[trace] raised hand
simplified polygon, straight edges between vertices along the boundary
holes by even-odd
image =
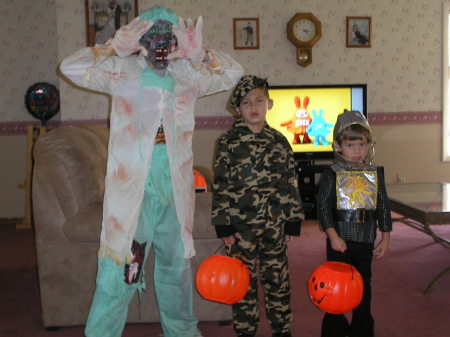
[[[141,50],[146,56],[146,50],[140,45],[139,40],[151,27],[153,24],[153,22],[148,22],[137,17],[128,24],[122,27],[116,32],[114,37],[111,42],[111,45],[119,57],[125,57],[130,55],[137,51]]]
[[[168,59],[181,58],[189,59],[195,64],[200,64],[203,60],[205,54],[205,50],[202,44],[202,38],[203,20],[201,16],[197,20],[195,27],[193,21],[189,18],[185,23],[184,19],[180,17],[179,20],[180,27],[173,26],[173,32],[176,36],[178,41],[178,47],[173,53],[169,54]]]

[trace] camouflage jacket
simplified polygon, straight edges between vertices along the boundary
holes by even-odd
[[[212,224],[216,227],[217,237],[226,237],[232,235],[242,226],[256,226],[277,225],[284,226],[285,234],[294,235],[300,235],[301,221],[304,217],[297,183],[292,150],[287,140],[283,135],[266,124],[260,133],[253,133],[245,124],[243,120],[239,118],[233,128],[222,135],[218,140],[214,174],[213,198],[212,207]]]

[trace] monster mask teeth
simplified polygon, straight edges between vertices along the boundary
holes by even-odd
[[[167,59],[169,49],[166,47],[164,48],[155,48],[155,56],[157,61],[166,61]]]

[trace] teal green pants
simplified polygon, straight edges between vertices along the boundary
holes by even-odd
[[[193,315],[192,297],[193,293],[190,260],[184,258],[184,247],[181,237],[181,227],[178,221],[175,208],[168,159],[165,145],[155,145],[152,157],[152,163],[148,176],[135,240],[141,244],[146,242],[144,266],[150,249],[154,248],[155,258],[154,283],[161,324],[164,332],[165,337],[194,337],[196,333],[197,320]],[[145,288],[145,275],[141,274],[140,282],[129,285],[124,280],[124,264],[119,266],[110,258],[98,258],[97,285],[85,329],[85,335],[89,337],[120,337],[126,322],[129,303],[135,294],[137,289]]]

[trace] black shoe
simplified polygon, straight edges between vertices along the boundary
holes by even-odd
[[[292,337],[291,333],[289,332],[285,332],[283,333],[276,333],[271,336],[275,337]]]

